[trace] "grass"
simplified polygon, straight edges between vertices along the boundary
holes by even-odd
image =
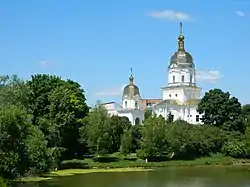
[[[26,182],[35,182],[47,180],[53,179],[55,177],[70,176],[78,174],[98,173],[109,172],[123,172],[140,171],[144,171],[148,169],[140,168],[114,168],[112,169],[70,169],[60,170],[54,171],[48,174],[40,175],[42,176],[32,177],[26,177],[21,179],[21,181]]]
[[[82,159],[78,159],[63,161],[59,170],[51,172],[51,173],[36,177],[30,177],[22,178],[21,181],[31,182],[45,180],[49,180],[55,177],[65,176],[69,176],[77,174],[85,174],[97,172],[119,172],[140,171],[144,171],[150,169],[164,167],[179,167],[202,166],[216,166],[214,165],[221,166],[239,166],[246,165],[250,164],[250,160],[246,159],[235,159],[230,157],[226,157],[222,155],[213,155],[210,157],[206,157],[193,160],[186,160],[154,162],[150,162],[146,163],[145,160],[136,159],[135,155],[130,155],[126,157],[118,155],[109,155],[101,158],[98,162],[94,159],[89,158],[81,160]]]

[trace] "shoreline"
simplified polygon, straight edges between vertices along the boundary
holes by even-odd
[[[84,174],[94,173],[113,172],[124,172],[147,171],[151,171],[156,169],[165,168],[177,168],[184,167],[182,168],[195,167],[239,167],[250,166],[250,160],[246,159],[240,159],[226,158],[219,160],[215,158],[209,158],[210,162],[207,161],[207,158],[200,158],[200,159],[189,161],[175,161],[155,162],[151,162],[142,164],[138,164],[136,161],[132,161],[133,164],[126,164],[126,161],[123,166],[118,166],[117,163],[110,163],[111,168],[105,164],[96,163],[96,165],[90,164],[90,168],[82,169],[81,168],[75,169],[71,168],[58,170],[38,176],[31,176],[18,179],[16,182],[38,182],[52,179],[58,177],[70,176],[79,174],[83,175]]]
[[[93,169],[66,169],[54,171],[50,172],[50,173],[39,176],[33,176],[21,178],[22,179],[16,181],[19,182],[17,181],[24,182],[38,182],[46,180],[50,180],[56,177],[62,177],[71,176],[79,174],[84,175],[82,174],[96,173],[115,172],[126,172],[145,171],[150,171],[154,169],[146,168],[139,168],[133,167],[135,168],[129,167],[125,168],[115,168],[97,169],[99,168]]]

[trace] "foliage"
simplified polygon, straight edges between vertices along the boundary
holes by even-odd
[[[87,114],[89,109],[85,102],[86,101],[84,93],[79,84],[75,82],[70,80],[64,81],[60,77],[47,75],[34,75],[28,83],[30,90],[28,97],[29,99],[29,106],[33,116],[32,123],[36,125],[41,129],[45,136],[49,147],[59,147],[65,149],[64,157],[68,158],[72,158],[75,152],[80,150],[80,146],[78,140],[80,138],[79,133],[79,129],[82,125],[82,120]]]
[[[0,136],[0,174],[8,178],[20,177],[29,174],[45,172],[57,167],[58,159],[64,149],[64,158],[72,158],[78,150],[84,151],[83,147],[79,142],[79,129],[83,124],[83,118],[87,115],[89,108],[86,104],[84,92],[78,83],[70,80],[64,81],[59,77],[47,75],[34,75],[31,80],[24,82],[16,76],[0,76]]]
[[[162,156],[167,151],[168,147],[166,139],[166,126],[165,119],[162,117],[151,116],[145,120],[142,129],[141,149],[139,153],[140,157],[145,158],[151,157]]]
[[[52,153],[46,148],[46,142],[42,133],[39,129],[34,126],[29,122],[30,117],[22,110],[17,107],[14,106],[0,110],[0,132],[1,130],[0,139],[0,158],[1,156],[0,165],[0,174],[7,178],[13,178],[21,176],[29,172],[31,172],[31,168],[35,168],[36,172],[44,172],[52,167],[52,161],[53,157],[48,153]]]
[[[96,107],[92,109],[88,116],[84,120],[86,124],[85,126],[81,128],[80,132],[84,134],[81,134],[81,136],[82,142],[86,141],[88,146],[90,149],[91,153],[95,153],[99,155],[101,155],[109,153],[110,148],[112,144],[112,135],[111,137],[112,131],[110,120],[110,118],[108,117],[106,109],[102,106],[101,105],[97,105]]]
[[[204,97],[201,100],[201,101],[198,106],[197,111],[201,114],[203,114],[203,117],[201,119],[204,124],[216,126],[228,131],[235,131],[244,132],[246,127],[246,125],[244,121],[241,104],[239,103],[238,99],[234,97],[230,97],[230,96],[229,92],[223,92],[222,90],[218,89],[214,89],[207,92],[206,92]]]
[[[145,113],[145,120],[148,118],[152,116],[152,110],[148,108],[146,108]]]
[[[126,156],[128,154],[132,152],[133,145],[132,144],[133,142],[132,131],[133,130],[130,129],[126,130],[122,137],[121,144],[121,153],[125,155]]]
[[[121,144],[121,140],[125,132],[126,131],[131,128],[131,124],[128,118],[126,117],[115,116],[111,116],[110,119],[110,125],[112,129],[112,132],[111,136],[112,140],[112,143],[111,147],[110,152],[118,152],[120,148]]]
[[[218,89],[211,90],[205,94],[198,107],[198,112],[205,115],[201,118],[205,125],[192,125],[182,120],[173,121],[173,116],[169,113],[167,120],[160,116],[153,115],[151,111],[147,109],[144,124],[132,126],[128,118],[117,116],[109,116],[106,109],[99,103],[94,107],[87,107],[84,91],[78,83],[71,80],[64,80],[57,76],[45,75],[32,75],[31,80],[25,82],[16,76],[0,76],[0,175],[7,179],[11,179],[50,171],[56,168],[89,168],[96,167],[100,168],[129,167],[160,167],[177,164],[181,165],[181,161],[173,161],[158,163],[148,163],[138,158],[153,160],[159,158],[177,160],[191,159],[196,160],[184,162],[190,164],[196,164],[196,161],[203,164],[214,164],[222,162],[227,164],[233,162],[231,157],[240,158],[250,158],[250,127],[246,128],[245,122],[249,122],[250,105],[241,106],[237,99]],[[72,159],[69,161],[61,161],[66,159]],[[215,158],[214,155],[223,155]]]
[[[167,118],[167,123],[172,123],[174,121],[174,117],[171,112],[169,112]]]
[[[8,184],[6,180],[4,180],[0,175],[0,187],[8,187]]]
[[[26,108],[28,104],[28,95],[29,89],[26,83],[17,77],[17,75],[12,75],[14,76],[0,76],[0,108],[7,107],[11,105],[14,105],[19,107]]]
[[[247,105],[243,105],[242,110],[243,114],[246,119],[249,125],[250,123],[250,104],[245,104]]]

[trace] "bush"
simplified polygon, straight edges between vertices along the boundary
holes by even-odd
[[[85,162],[81,160],[73,159],[74,160],[70,160],[62,161],[59,165],[58,169],[62,169],[60,170],[65,169],[89,169],[89,168],[86,162]]]
[[[95,157],[92,159],[96,162],[104,163],[115,162],[119,161],[121,160],[117,157],[113,157],[109,156],[111,157],[100,156],[99,157]]]
[[[1,176],[0,179],[0,187],[8,187],[8,184],[6,180],[4,180]]]
[[[247,148],[244,142],[238,141],[228,141],[230,142],[226,142],[222,148],[222,153],[223,153],[228,156],[229,156],[236,158],[246,158],[247,154]]]

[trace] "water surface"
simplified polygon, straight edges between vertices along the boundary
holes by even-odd
[[[250,171],[246,168],[230,168],[208,167],[202,167],[198,168],[192,167],[194,168],[176,168],[158,169],[153,171],[131,172],[102,173],[93,173],[81,175],[77,175],[65,177],[59,177],[52,180],[40,182],[41,183],[32,183],[23,185],[21,184],[17,187],[250,187]]]

